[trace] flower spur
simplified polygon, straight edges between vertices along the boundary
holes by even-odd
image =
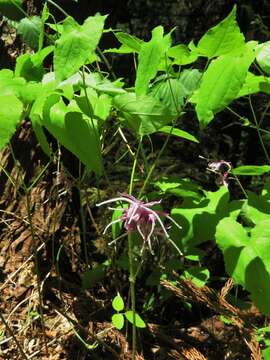
[[[111,222],[104,228],[103,234],[106,233],[109,227],[114,224],[124,221],[124,227],[127,231],[129,233],[137,230],[140,235],[144,241],[142,251],[143,251],[145,244],[148,244],[151,253],[153,254],[151,241],[151,237],[156,233],[157,233],[156,228],[157,222],[160,226],[160,229],[165,236],[169,241],[176,249],[180,255],[183,255],[180,250],[170,237],[160,217],[163,216],[168,219],[173,223],[179,228],[181,229],[180,225],[172,218],[166,213],[161,211],[151,209],[152,206],[162,203],[160,199],[159,201],[146,202],[136,199],[134,196],[126,194],[120,194],[120,196],[101,202],[95,206],[100,206],[111,203],[116,202],[125,202],[129,204],[128,208],[117,208],[117,209],[109,207],[110,210],[116,210],[124,212],[118,219]],[[120,236],[109,244],[113,243],[123,236]]]

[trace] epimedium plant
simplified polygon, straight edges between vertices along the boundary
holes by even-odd
[[[135,284],[140,268],[134,261],[134,254],[142,257],[146,245],[154,252],[150,237],[154,234],[156,221],[173,245],[172,250],[178,260],[182,257],[194,262],[194,266],[184,267],[182,259],[177,268],[185,278],[192,278],[200,287],[205,284],[210,275],[208,269],[198,267],[204,254],[197,246],[209,240],[215,241],[223,253],[226,269],[235,282],[250,292],[250,297],[264,314],[270,315],[270,264],[268,258],[270,221],[269,217],[270,207],[269,182],[265,183],[261,195],[244,191],[239,180],[239,176],[259,176],[270,172],[270,159],[264,141],[263,133],[269,135],[269,131],[262,128],[264,118],[258,121],[252,104],[251,95],[261,92],[270,94],[270,42],[260,44],[256,41],[246,41],[237,24],[235,6],[225,19],[205,33],[196,45],[192,40],[188,45],[172,43],[173,30],[165,34],[162,25],[152,29],[150,41],[145,41],[125,32],[105,28],[106,15],[97,14],[86,19],[81,25],[68,15],[61,24],[50,23],[51,17],[45,2],[42,14],[38,19],[26,19],[17,30],[24,33],[23,27],[28,21],[38,23],[34,30],[37,41],[27,43],[33,48],[17,58],[14,72],[6,69],[0,70],[0,150],[6,146],[23,119],[29,118],[36,136],[44,152],[50,157],[54,156],[44,128],[63,146],[76,156],[96,178],[107,177],[105,163],[107,143],[106,132],[110,127],[130,133],[138,147],[136,151],[129,150],[133,163],[130,178],[129,194],[113,199],[118,202],[113,211],[112,244],[121,236],[120,222],[125,221],[124,227],[127,231],[131,295],[131,310],[121,313],[125,307],[120,294],[113,301],[113,307],[117,311],[112,320],[117,328],[122,328],[124,316],[133,326],[133,359],[136,351],[136,328],[145,324],[136,311],[135,302]],[[187,105],[194,108],[201,130],[205,129],[217,113],[230,108],[230,104],[241,97],[247,98],[252,116],[243,125],[255,128],[268,164],[254,165],[245,165],[235,168],[229,166],[225,174],[217,162],[208,165],[210,170],[214,170],[223,181],[218,191],[207,191],[191,180],[167,176],[153,177],[155,167],[171,137],[175,136],[196,143],[200,142],[195,136],[179,128],[179,119],[183,116]],[[125,85],[123,79],[113,79],[113,72],[105,56],[110,53],[133,57],[137,68],[134,86]],[[144,154],[144,141],[155,133],[161,133],[167,137],[153,164],[146,164]],[[162,222],[165,217],[172,218],[161,209],[150,209],[147,204],[157,205],[158,199],[172,196],[177,199],[179,205],[173,207],[171,214],[174,224],[170,230],[166,229]],[[98,44],[104,32],[113,32],[120,44],[119,48],[100,50]],[[146,174],[136,198],[132,197],[139,156],[145,164]],[[242,187],[243,199],[231,201],[227,182],[235,181]],[[172,267],[171,263],[165,259],[164,263],[165,275],[169,274]],[[52,68],[47,69],[44,64],[49,56],[52,60]],[[108,66],[108,73],[99,69],[100,62]],[[141,240],[143,252],[136,252],[136,246]],[[198,62],[205,58],[205,65],[202,70]],[[122,203],[124,199],[129,203],[125,208]],[[114,200],[104,199],[105,204]],[[142,236],[138,241],[136,232]],[[149,195],[148,188],[154,191]],[[50,28],[50,37],[46,30]],[[152,269],[156,273],[161,269]],[[242,121],[241,115],[235,114]]]

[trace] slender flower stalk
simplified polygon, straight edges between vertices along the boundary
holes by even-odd
[[[160,217],[163,216],[168,219],[179,228],[181,228],[177,222],[166,213],[158,210],[153,210],[152,207],[161,203],[161,200],[157,201],[147,202],[142,201],[129,194],[120,194],[120,196],[102,202],[96,205],[99,206],[105,205],[117,202],[128,204],[128,207],[117,208],[117,210],[122,212],[122,214],[118,219],[111,222],[104,229],[103,233],[106,233],[110,226],[120,222],[124,222],[124,228],[127,230],[128,240],[129,269],[130,273],[129,279],[130,285],[131,307],[133,316],[132,331],[132,360],[135,360],[136,356],[136,309],[135,286],[137,273],[134,268],[133,242],[134,232],[138,232],[144,242],[140,253],[142,254],[147,244],[149,249],[153,255],[153,250],[151,240],[154,235],[164,235],[167,240],[172,244],[181,256],[183,255],[181,251],[175,243],[171,239]],[[125,233],[112,241],[110,244],[114,243],[127,234]],[[116,210],[115,208],[109,207],[110,210]]]

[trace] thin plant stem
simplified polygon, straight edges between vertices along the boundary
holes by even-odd
[[[117,78],[117,77],[114,72],[112,67],[106,57],[103,53],[99,46],[97,46],[96,49],[98,53],[98,55],[99,55],[106,66],[113,79],[116,80]]]
[[[133,60],[135,72],[137,71],[137,65],[136,58],[136,54],[137,53],[133,52]]]
[[[140,138],[140,139],[137,150],[134,160],[132,169],[130,181],[129,188],[129,194],[132,195],[134,182],[135,172],[136,169],[138,156],[141,149],[142,143],[142,138]]]
[[[49,161],[40,172],[35,178],[34,180],[28,188],[28,190],[31,190],[36,184],[40,179],[45,172],[48,168],[51,163],[51,161]]]
[[[0,311],[0,318],[8,331],[16,344],[21,355],[24,360],[28,360],[28,357],[21,346],[15,335],[13,331],[10,327],[9,325]]]
[[[128,149],[128,150],[133,157],[135,156],[135,154],[132,150],[123,132],[119,126],[117,130],[118,131],[124,142]]]
[[[149,171],[142,187],[139,194],[139,198],[141,197],[147,185],[158,162],[166,147],[171,136],[173,129],[173,125],[170,130],[170,132],[167,136],[163,145],[156,158]],[[178,118],[180,115],[180,111],[177,105],[177,102],[174,95],[171,84],[169,74],[168,66],[167,62],[167,58],[165,55],[165,63],[167,72],[169,87],[173,100],[174,104],[177,114]],[[183,107],[183,108],[186,106],[187,102],[186,100],[186,102]]]
[[[79,189],[80,203],[80,214],[82,227],[82,231],[83,245],[85,256],[85,260],[88,267],[89,267],[89,259],[87,249],[86,231],[86,227],[85,214],[84,208],[82,202],[83,201],[82,197],[82,193],[79,185],[78,191]]]
[[[170,133],[167,136],[163,145],[156,158],[149,171],[142,187],[139,193],[138,199],[139,198],[143,195],[146,186],[147,185],[158,162],[166,147],[170,138],[173,128],[172,126]]]
[[[141,153],[144,163],[147,174],[149,170],[149,166],[146,155],[143,145],[142,143],[141,149]]]
[[[136,316],[135,318],[136,310],[136,300],[135,291],[136,275],[134,270],[133,247],[133,238],[134,234],[129,232],[128,237],[128,246],[129,268],[129,277],[130,287],[131,307],[133,319],[132,326],[132,360],[135,360],[136,354],[137,341],[136,322]],[[138,156],[140,151],[142,142],[142,138],[140,138],[135,158],[134,159],[131,175],[129,189],[129,194],[131,195],[133,191],[134,180],[137,163]]]
[[[61,275],[59,263],[60,263],[60,258],[61,252],[64,246],[64,244],[61,244],[57,252],[55,262],[55,266],[56,272],[58,279],[57,278],[58,282],[59,290],[61,300],[64,304],[64,300],[63,297],[61,281],[62,275]]]
[[[67,17],[69,17],[69,14],[60,6],[55,2],[52,0],[46,0],[51,4],[61,12],[63,12],[61,13]]]
[[[269,155],[262,138],[259,124],[257,120],[257,119],[253,106],[250,95],[249,98],[249,103],[251,110],[255,125],[256,125],[256,129],[258,134],[259,140],[261,144],[263,150],[266,158],[269,164],[270,164],[270,159]]]
[[[135,287],[136,279],[134,270],[133,251],[133,238],[134,234],[129,232],[128,237],[128,245],[129,265],[129,271],[130,273],[129,278],[130,286],[131,306],[132,314],[133,318],[132,327],[132,360],[135,360],[136,354],[137,341],[136,322],[136,316],[135,318],[136,310],[136,304]]]
[[[240,115],[231,108],[228,106],[225,108],[228,110],[237,117],[238,117],[240,121],[245,119],[246,118]]]
[[[91,209],[88,202],[88,198],[86,201],[86,205],[89,216],[96,231],[99,237],[100,235],[101,237],[101,233],[99,228],[95,220]]]
[[[27,12],[25,12],[23,8],[15,1],[14,0],[10,0],[13,5],[19,10],[21,11],[24,16],[28,18],[28,16]]]
[[[169,87],[170,91],[173,101],[176,111],[179,117],[179,111],[176,98],[175,97],[173,92],[171,83],[170,78],[168,65],[167,61],[167,57],[165,54],[165,63],[167,74]]]
[[[265,114],[266,116],[268,110],[269,110],[270,105],[270,101],[269,101],[266,106],[260,118],[259,122],[259,126],[261,125],[265,117]]]
[[[16,182],[14,178],[13,178],[11,174],[9,174],[1,163],[0,164],[0,170],[3,171],[3,172],[14,187],[16,190]]]
[[[83,198],[81,188],[81,184],[83,180],[82,173],[82,165],[80,161],[79,162],[79,178],[78,187],[80,202],[80,213],[82,229],[82,239],[84,251],[85,259],[87,265],[89,268],[89,261],[87,248],[86,233],[86,224],[85,213],[83,205]]]
[[[241,183],[239,179],[236,175],[233,175],[234,178],[237,183],[242,191],[245,197],[248,198],[248,195]]]

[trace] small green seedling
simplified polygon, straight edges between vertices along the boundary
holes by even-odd
[[[115,327],[119,330],[123,329],[124,324],[124,320],[125,318],[132,324],[134,324],[134,318],[135,320],[135,326],[139,328],[145,328],[146,326],[145,322],[143,320],[139,315],[139,314],[135,313],[135,317],[132,310],[128,310],[124,312],[122,312],[124,309],[124,302],[120,294],[118,292],[118,295],[113,299],[112,304],[113,309],[118,313],[113,314],[112,317],[112,322]]]

